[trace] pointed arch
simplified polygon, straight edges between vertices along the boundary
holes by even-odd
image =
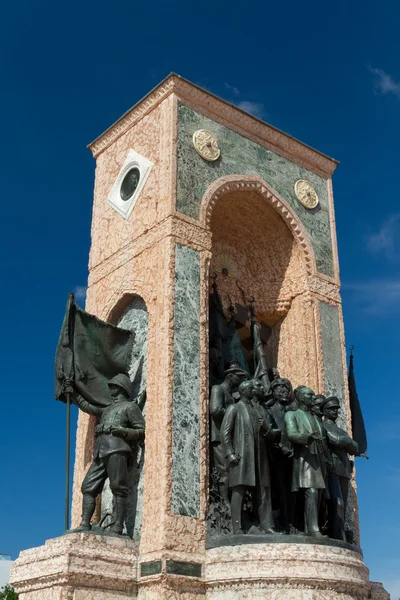
[[[307,274],[312,275],[317,273],[315,255],[310,238],[305,228],[292,208],[267,182],[257,175],[244,175],[237,174],[222,177],[214,181],[207,189],[202,199],[200,207],[200,223],[209,230],[213,208],[218,199],[230,192],[244,191],[248,190],[256,193],[262,197],[281,217],[291,232],[298,245],[300,246],[305,264]]]

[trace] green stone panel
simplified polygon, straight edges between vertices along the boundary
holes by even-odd
[[[195,563],[183,562],[172,560],[166,560],[166,572],[169,574],[173,574],[194,577],[201,577],[202,571],[202,565],[199,563]]]
[[[199,518],[200,514],[200,254],[195,250],[176,243],[174,324],[174,380],[173,403],[173,445],[172,468],[172,513]]]
[[[150,576],[154,575],[159,574],[162,572],[162,565],[161,560],[157,560],[159,561],[154,561],[143,563],[140,566],[140,571],[141,577]]]
[[[330,276],[334,276],[328,201],[327,183],[325,179],[231,130],[180,104],[178,115],[178,160],[177,183],[177,210],[188,216],[198,218],[201,199],[211,183],[220,177],[233,174],[259,175],[287,201],[297,214],[310,236],[316,256],[318,271]],[[211,131],[218,139],[222,155],[216,162],[209,162],[201,158],[194,148],[192,141],[193,132],[202,128]],[[316,189],[320,201],[318,207],[312,210],[305,209],[297,199],[294,192],[294,184],[299,179],[308,179]]]
[[[337,396],[341,402],[341,409],[338,421],[339,426],[347,430],[346,416],[345,411],[346,409],[344,400],[345,396],[345,385],[342,358],[342,344],[340,334],[340,329],[338,308],[320,300],[320,314],[322,343],[324,370],[324,388],[326,396]]]

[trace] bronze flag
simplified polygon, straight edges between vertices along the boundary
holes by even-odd
[[[120,373],[128,374],[134,339],[133,333],[101,320],[83,310],[75,303],[74,294],[70,293],[68,297],[66,311],[60,334],[55,361],[55,398],[66,403],[65,386],[65,379],[71,379],[74,383],[75,388],[88,402],[101,406],[107,406],[110,402],[107,383],[111,378]]]

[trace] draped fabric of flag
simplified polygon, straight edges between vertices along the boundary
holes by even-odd
[[[72,292],[68,297],[66,311],[60,334],[55,361],[55,397],[64,402],[66,401],[64,388],[66,379],[72,380],[78,393],[91,403],[100,406],[107,406],[110,402],[108,384],[111,378],[120,373],[128,374],[134,339],[133,333],[103,321],[81,309],[75,302]]]
[[[364,421],[362,412],[357,392],[354,371],[354,359],[353,354],[351,354],[349,368],[348,381],[350,404],[352,423],[352,438],[358,443],[360,455],[366,454],[367,448],[367,439]]]

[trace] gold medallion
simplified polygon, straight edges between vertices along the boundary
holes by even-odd
[[[196,131],[193,135],[193,144],[196,150],[200,156],[204,159],[208,161],[213,161],[217,160],[220,156],[220,151],[217,138],[210,132],[204,129],[201,129]]]
[[[318,196],[314,188],[309,181],[305,180],[297,180],[294,187],[296,196],[304,207],[308,209],[315,209],[319,202]]]

